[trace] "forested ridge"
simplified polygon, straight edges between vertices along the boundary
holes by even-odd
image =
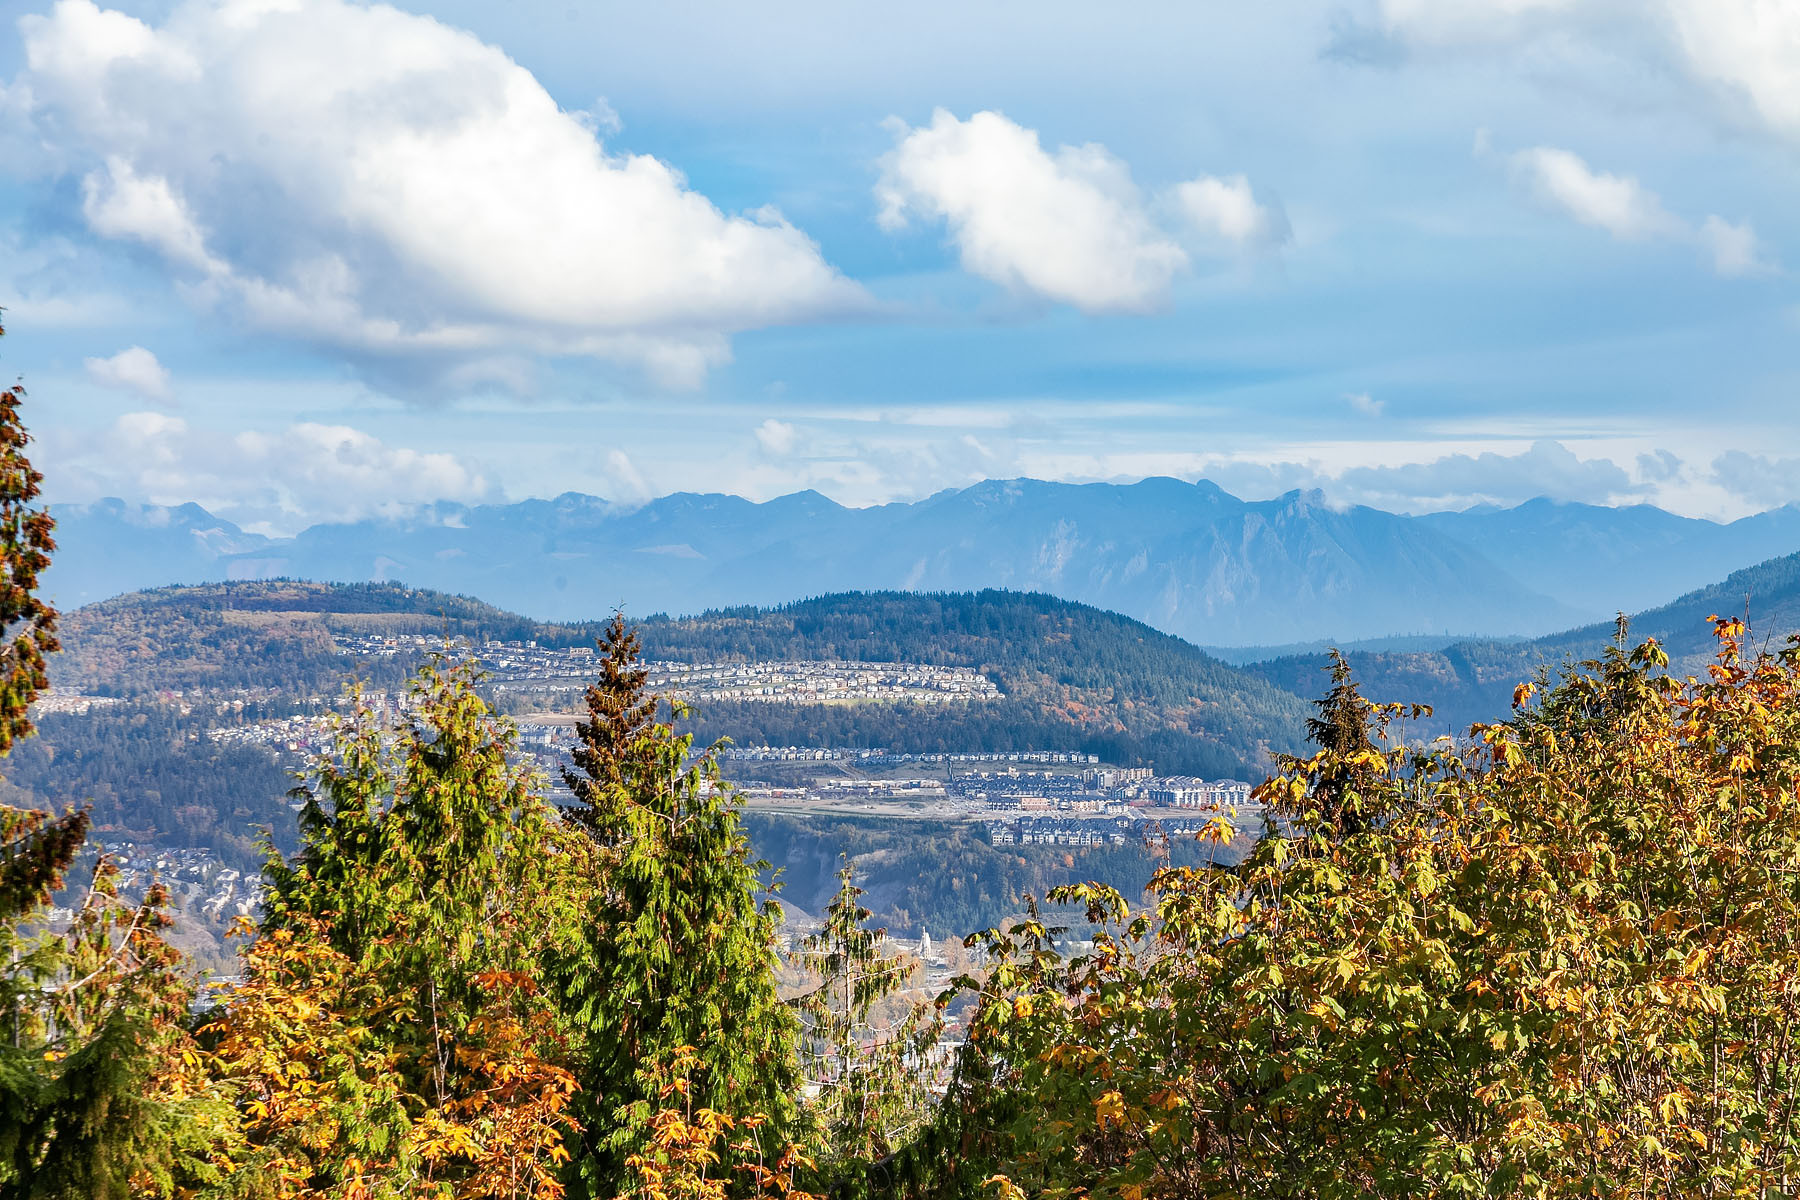
[[[640,622],[647,654],[653,659],[720,662],[807,659],[966,666],[990,676],[1006,694],[1002,700],[969,706],[775,706],[723,702],[698,712],[702,738],[730,737],[741,744],[883,746],[904,751],[1079,750],[1127,765],[1154,764],[1163,772],[1251,778],[1267,766],[1269,753],[1298,745],[1304,702],[1257,675],[1223,664],[1186,642],[1119,615],[1041,595],[992,591],[960,594],[851,593],[766,610],[738,609],[685,618],[654,616]],[[388,632],[458,639],[534,640],[545,646],[592,645],[600,626],[535,623],[473,600],[391,584],[342,585],[273,580],[165,589],[121,597],[77,610],[65,619],[63,652],[51,661],[52,678],[60,688],[103,695],[134,696],[199,689],[331,697],[353,670],[375,688],[398,687],[414,664],[404,658],[351,660],[336,648],[333,634]]]
[[[1458,733],[1473,722],[1499,719],[1508,712],[1514,685],[1543,671],[1553,672],[1569,661],[1590,658],[1614,638],[1615,624],[1607,621],[1529,640],[1500,642],[1471,639],[1426,651],[1353,651],[1347,656],[1372,696],[1428,703],[1436,710],[1430,729]],[[1706,634],[1711,616],[1723,614],[1743,617],[1752,643],[1763,648],[1777,647],[1800,629],[1800,554],[1793,554],[1736,571],[1727,578],[1630,617],[1632,636],[1656,638],[1670,656],[1672,670],[1679,675],[1704,673],[1715,649]],[[1289,655],[1246,668],[1281,688],[1306,694],[1317,682],[1324,655]]]

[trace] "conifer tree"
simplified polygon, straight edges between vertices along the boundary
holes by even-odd
[[[1373,791],[1379,786],[1381,756],[1369,734],[1372,728],[1385,714],[1362,696],[1347,658],[1335,647],[1330,650],[1330,686],[1324,696],[1312,702],[1318,713],[1307,720],[1307,738],[1318,750],[1310,760],[1282,759],[1283,765],[1291,769],[1304,762],[1310,778],[1304,798],[1298,805],[1290,805],[1288,813],[1310,828],[1329,837],[1348,837],[1366,829],[1376,817]]]
[[[772,900],[759,905],[761,886],[734,801],[711,754],[693,755],[692,737],[675,731],[687,709],[671,701],[669,722],[654,720],[659,700],[647,691],[638,638],[617,616],[602,643],[601,683],[590,690],[573,788],[580,803],[571,819],[590,834],[595,887],[581,915],[580,932],[555,951],[561,1007],[575,1023],[583,1146],[571,1173],[578,1195],[610,1198],[625,1184],[628,1160],[641,1159],[653,1142],[662,1091],[674,1063],[683,1059],[683,1094],[692,1105],[750,1125],[772,1163],[794,1124],[796,1083],[795,1017],[776,995],[774,942],[779,914]]]
[[[935,1039],[935,1028],[928,1028],[918,1007],[894,1028],[879,1029],[871,1019],[876,1006],[903,987],[914,966],[901,954],[884,952],[885,930],[868,927],[872,913],[859,902],[864,891],[855,884],[853,864],[847,861],[837,873],[840,885],[820,928],[802,941],[800,961],[819,977],[819,984],[800,998],[808,1074],[818,1093],[812,1106],[824,1141],[823,1173],[838,1178],[840,1190],[859,1191],[871,1166],[891,1155],[923,1118],[929,1106],[922,1051]]]
[[[614,809],[617,798],[635,784],[643,769],[636,756],[636,747],[653,729],[659,701],[647,688],[648,670],[641,660],[642,639],[617,611],[600,638],[600,678],[586,690],[587,717],[576,724],[576,744],[572,752],[574,769],[564,768],[563,779],[578,801],[565,815],[601,843],[617,833],[618,815]]]
[[[316,762],[301,814],[302,849],[290,862],[271,852],[265,909],[246,987],[208,1031],[217,1046],[218,1072],[245,1101],[246,1172],[270,1171],[303,1183],[302,1194],[556,1196],[574,1080],[560,1064],[563,1045],[536,971],[565,876],[557,829],[531,775],[508,761],[513,732],[478,696],[473,667],[432,664],[414,682],[414,715],[400,730],[386,730],[360,703],[339,729],[333,749]]]

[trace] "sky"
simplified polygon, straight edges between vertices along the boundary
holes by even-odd
[[[1266,4],[986,0],[882,6],[813,2],[633,4],[468,0],[371,5],[335,0],[9,3],[0,49],[0,372],[21,377],[51,501],[194,502],[260,533],[416,510],[436,500],[495,503],[578,490],[628,504],[681,489],[769,497],[809,487],[859,506],[1015,475],[1076,481],[1206,477],[1249,499],[1317,486],[1335,501],[1417,512],[1539,497],[1662,507],[1723,520],[1800,499],[1800,7],[1789,0],[1287,0]]]

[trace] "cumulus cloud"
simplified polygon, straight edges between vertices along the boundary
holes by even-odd
[[[607,452],[597,472],[603,493],[610,499],[627,506],[639,506],[649,502],[655,494],[652,488],[631,458],[623,450],[615,448]]]
[[[1353,411],[1360,415],[1373,418],[1381,416],[1385,407],[1385,401],[1375,399],[1367,392],[1346,394],[1344,399]]]
[[[1790,138],[1800,138],[1800,8],[1785,0],[1665,0],[1681,56],[1691,74],[1744,101],[1767,127]]]
[[[793,424],[770,418],[762,422],[753,432],[759,447],[764,453],[773,457],[785,457],[793,452],[797,443],[798,431]]]
[[[1646,482],[1663,483],[1675,480],[1682,472],[1683,462],[1677,455],[1666,449],[1659,449],[1651,453],[1638,454],[1636,461],[1638,477]]]
[[[996,112],[978,112],[965,122],[940,108],[928,126],[914,129],[895,122],[898,144],[884,159],[877,191],[883,228],[902,229],[913,214],[947,222],[965,268],[993,281],[1091,311],[1148,309],[1162,301],[1174,276],[1189,265],[1185,250],[1151,221],[1126,166],[1097,144],[1046,151],[1036,135]]]
[[[1226,460],[1207,463],[1199,469],[1204,476],[1241,495],[1266,496],[1298,488],[1319,488],[1335,502],[1364,504],[1393,511],[1419,512],[1463,508],[1478,504],[1512,506],[1537,497],[1593,503],[1611,503],[1648,494],[1653,486],[1606,457],[1583,458],[1558,441],[1542,439],[1517,452],[1456,453],[1420,461],[1332,468],[1317,462]]]
[[[1719,455],[1712,463],[1711,480],[1724,490],[1758,508],[1774,507],[1800,500],[1800,458],[1778,458],[1734,450]]]
[[[1664,209],[1657,196],[1631,177],[1596,171],[1577,155],[1565,149],[1541,146],[1515,152],[1510,159],[1514,169],[1542,199],[1582,223],[1603,229],[1619,239],[1634,240],[1679,233],[1682,224]]]
[[[1558,37],[1608,49],[1648,54],[1694,84],[1742,110],[1752,120],[1780,137],[1800,138],[1800,8],[1786,0],[1649,0],[1641,4],[1618,0],[1374,0],[1373,31],[1404,46],[1433,49],[1478,47],[1520,42],[1536,37]]]
[[[1776,268],[1766,255],[1754,230],[1748,222],[1733,223],[1715,214],[1706,218],[1697,231],[1698,238],[1716,273],[1727,278],[1772,273]]]
[[[881,227],[893,232],[905,228],[913,217],[945,223],[966,270],[1007,287],[1092,312],[1150,310],[1164,302],[1173,280],[1191,268],[1189,249],[1151,214],[1154,207],[1172,210],[1201,241],[1252,249],[1277,245],[1288,238],[1287,222],[1279,207],[1259,202],[1245,177],[1200,177],[1174,187],[1154,205],[1138,190],[1127,165],[1097,143],[1046,150],[1036,133],[993,111],[978,112],[965,121],[940,108],[927,126],[915,128],[893,119],[896,146],[883,160],[876,192]]]
[[[1604,230],[1619,240],[1634,241],[1657,239],[1685,240],[1697,244],[1712,269],[1722,277],[1739,277],[1772,272],[1778,268],[1765,255],[1755,231],[1748,222],[1734,223],[1712,214],[1694,227],[1669,212],[1656,194],[1633,177],[1598,171],[1573,152],[1555,147],[1539,146],[1514,152],[1506,158],[1513,171],[1543,202],[1586,225]],[[1475,145],[1478,154],[1488,153],[1488,140],[1482,134]]]
[[[150,400],[167,401],[171,394],[171,375],[150,350],[134,345],[108,358],[88,357],[84,364],[87,375],[102,386],[131,392]]]
[[[609,151],[598,138],[617,124],[603,103],[585,113],[562,112],[536,79],[497,48],[428,17],[338,0],[188,0],[157,27],[84,0],[60,0],[47,15],[23,18],[26,66],[7,90],[62,171],[81,179],[82,217],[97,236],[144,246],[184,280],[195,302],[226,308],[252,325],[368,354],[467,357],[499,352],[594,356],[640,364],[670,382],[693,382],[728,355],[731,332],[812,318],[866,304],[865,294],[826,263],[815,244],[772,209],[730,216],[689,187],[676,169],[650,156]]]
[[[365,432],[347,426],[305,422],[274,430],[228,434],[195,428],[182,418],[160,411],[126,413],[100,433],[44,434],[46,462],[54,465],[59,491],[85,499],[118,494],[159,504],[194,502],[243,525],[263,531],[290,532],[308,523],[407,513],[438,500],[475,501],[491,494],[484,474],[459,456],[392,446]]]
[[[1202,176],[1178,185],[1174,190],[1174,197],[1186,219],[1205,236],[1243,247],[1274,247],[1289,241],[1291,233],[1285,214],[1278,205],[1258,202],[1246,177],[1240,174],[1227,178]]]
[[[1401,509],[1461,508],[1480,503],[1511,505],[1542,496],[1581,502],[1605,503],[1646,490],[1615,462],[1605,458],[1583,459],[1559,442],[1541,439],[1520,453],[1453,454],[1425,462],[1388,466],[1353,467],[1334,477],[1332,492],[1340,497],[1381,507]]]

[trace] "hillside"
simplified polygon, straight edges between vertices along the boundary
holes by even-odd
[[[388,584],[327,584],[279,580],[169,587],[120,596],[65,613],[60,626],[63,649],[49,666],[53,686],[71,691],[126,697],[195,689],[258,689],[280,694],[333,694],[350,675],[352,664],[332,642],[333,633],[406,633],[478,638],[590,640],[592,634],[578,626],[545,626],[466,597]],[[404,671],[368,666],[390,684]]]
[[[1614,622],[1598,622],[1524,642],[1465,641],[1427,652],[1351,651],[1349,657],[1370,698],[1432,704],[1436,710],[1431,728],[1461,730],[1473,721],[1501,719],[1508,713],[1513,688],[1542,668],[1593,657],[1615,636]],[[1708,618],[1714,615],[1747,616],[1757,645],[1774,646],[1800,631],[1800,554],[1792,554],[1732,573],[1725,579],[1629,617],[1629,638],[1634,642],[1655,636],[1670,654],[1672,671],[1680,675],[1701,673],[1715,650]],[[1315,690],[1323,654],[1285,656],[1247,668],[1283,688],[1307,694]]]
[[[649,657],[686,661],[829,659],[966,666],[990,676],[1005,694],[999,701],[942,706],[713,704],[700,714],[699,733],[750,744],[879,745],[906,750],[1078,750],[1127,763],[1150,761],[1170,772],[1257,777],[1271,748],[1290,749],[1299,741],[1305,705],[1258,676],[1221,663],[1186,642],[1119,615],[1046,596],[992,591],[974,594],[926,595],[892,593],[835,595],[770,610],[736,608],[689,618],[648,617],[641,625]],[[332,634],[384,632],[536,641],[555,646],[589,644],[597,631],[591,626],[536,622],[465,597],[388,584],[336,585],[275,581],[168,588],[109,600],[67,614],[63,650],[52,666],[57,687],[118,697],[198,689],[246,690],[265,695],[329,695],[355,670],[382,687],[397,683],[410,665],[400,660],[351,660],[335,647]]]

